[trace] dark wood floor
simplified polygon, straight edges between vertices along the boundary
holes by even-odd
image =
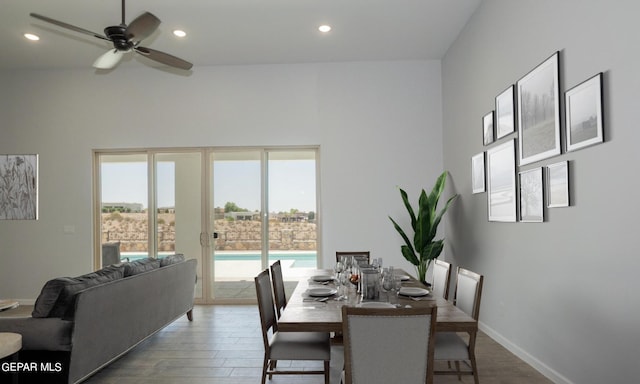
[[[213,306],[197,306],[194,310],[194,322],[189,322],[184,318],[179,319],[86,381],[87,384],[176,384],[180,383],[197,384],[205,383],[226,384],[254,384],[260,382],[263,351],[258,312],[256,306],[217,305]],[[552,382],[482,333],[478,336],[476,352],[481,384],[546,384]],[[306,384],[323,383],[321,376],[274,376],[270,383],[275,384],[294,383]],[[341,346],[334,346],[332,351],[331,382],[338,384],[343,361]],[[456,376],[437,376],[434,381],[441,384],[460,383]],[[302,365],[306,368],[315,369],[319,367],[313,363],[279,362],[279,367]],[[472,376],[462,377],[462,383],[473,383]]]

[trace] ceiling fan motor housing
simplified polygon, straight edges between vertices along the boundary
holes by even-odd
[[[131,50],[134,46],[134,44],[128,40],[126,36],[125,37],[126,26],[118,25],[120,26],[111,26],[104,29],[105,34],[113,43],[115,49],[119,51],[127,51]]]

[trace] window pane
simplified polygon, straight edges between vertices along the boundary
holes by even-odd
[[[101,243],[119,243],[120,257],[134,260],[148,256],[148,215],[147,158],[146,154],[129,154],[125,155],[100,155],[101,212]],[[103,260],[103,263],[109,264],[111,260]]]

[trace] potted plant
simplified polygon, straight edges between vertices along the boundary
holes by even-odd
[[[434,240],[436,235],[437,229],[442,217],[458,195],[456,194],[450,197],[443,208],[437,213],[437,206],[441,195],[444,189],[446,179],[448,172],[444,171],[438,178],[430,194],[428,196],[423,188],[419,198],[418,210],[416,214],[410,203],[406,192],[400,188],[401,197],[410,216],[413,233],[413,241],[411,241],[408,235],[397,223],[393,218],[389,217],[397,231],[406,243],[400,247],[405,259],[415,266],[420,281],[427,285],[429,285],[426,281],[426,273],[432,261],[440,255],[444,246],[444,239]]]

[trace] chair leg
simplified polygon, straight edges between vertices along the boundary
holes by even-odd
[[[325,384],[330,384],[330,361],[324,361],[324,372]]]
[[[455,361],[456,372],[458,373],[458,378],[460,382],[462,380],[461,377],[460,363],[459,361]]]
[[[265,384],[266,382],[267,371],[269,363],[269,361],[266,355],[265,356],[263,366],[262,375],[261,384]]]
[[[277,360],[270,360],[270,371],[274,371],[276,368],[277,364]],[[273,375],[271,372],[269,375],[269,379],[270,381],[273,377]]]
[[[479,380],[477,366],[476,362],[475,355],[474,353],[471,353],[470,359],[472,371],[474,379],[474,383],[477,384],[479,384]]]

